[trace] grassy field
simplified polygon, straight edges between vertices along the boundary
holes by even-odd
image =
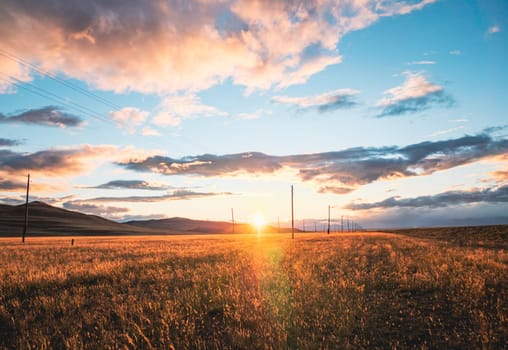
[[[499,349],[508,347],[508,252],[505,246],[459,246],[446,241],[390,233],[321,234],[298,234],[294,241],[286,235],[233,235],[152,237],[78,237],[71,248],[70,238],[29,238],[24,246],[16,239],[0,238],[0,349],[136,349],[255,349],[321,349],[396,348]]]

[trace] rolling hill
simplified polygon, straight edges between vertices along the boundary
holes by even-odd
[[[232,233],[231,222],[194,220],[178,217],[155,220],[133,221],[121,223],[93,215],[90,215],[55,207],[39,201],[29,203],[28,213],[29,211],[28,236],[95,235],[146,235],[169,234],[191,234]],[[25,205],[14,206],[0,204],[0,236],[21,236],[23,230]],[[254,233],[255,229],[251,225],[238,222],[235,226],[235,233]],[[277,232],[276,228],[268,226],[263,229],[263,232]],[[280,232],[291,232],[286,227]]]
[[[97,216],[84,214],[55,207],[39,201],[29,202],[28,211],[29,215],[28,230],[28,235],[42,236],[51,235],[107,235],[116,234],[120,235],[131,234],[155,234],[160,232],[146,228],[124,224],[113,221]],[[20,236],[23,230],[25,205],[12,206],[0,204],[0,236]]]

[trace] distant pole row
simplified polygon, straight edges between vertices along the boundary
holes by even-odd
[[[360,225],[352,220],[347,216],[346,216],[344,221],[344,215],[341,215],[340,224],[340,232],[355,232],[364,230]],[[294,229],[295,231],[294,222],[294,187],[295,186],[291,185],[291,209],[292,239],[294,239]],[[331,208],[334,206],[328,205],[328,213],[326,230],[328,235],[332,231]],[[302,228],[305,233],[306,231],[305,220],[302,220]],[[314,232],[317,232],[317,224],[314,220]],[[279,233],[280,231],[280,220],[279,222]],[[323,231],[325,228],[323,226]]]

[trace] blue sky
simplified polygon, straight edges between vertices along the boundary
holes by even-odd
[[[77,1],[1,2],[0,9],[0,198],[3,203],[21,203],[26,172],[32,174],[33,197],[66,208],[120,220],[180,216],[201,219],[227,220],[233,207],[238,221],[248,221],[261,214],[270,222],[290,220],[289,187],[295,185],[297,220],[322,221],[331,205],[334,219],[347,216],[369,227],[508,223],[507,69],[508,45],[507,34],[508,3],[504,1],[277,1],[191,1],[113,2],[96,0],[85,3]]]

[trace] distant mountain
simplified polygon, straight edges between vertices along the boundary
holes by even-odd
[[[136,221],[129,221],[125,223],[132,226],[154,229],[166,232],[181,233],[233,233],[233,228],[231,222],[217,221],[194,220],[180,217],[173,217],[173,218]],[[243,223],[235,223],[234,230],[235,233],[255,233],[257,232],[256,228],[249,224]],[[279,230],[272,226],[265,226],[262,232],[269,233],[277,233]],[[283,233],[291,232],[291,228],[281,228],[280,232]],[[301,232],[301,231],[295,228],[295,232]]]
[[[125,223],[132,226],[133,226],[158,230],[185,233],[232,233],[232,225],[230,222],[214,221],[194,220],[178,217],[173,218],[141,221],[130,221]],[[253,233],[255,229],[250,224],[235,224],[235,232],[240,233]]]
[[[167,219],[139,221],[132,221],[121,223],[110,220],[94,215],[90,215],[55,207],[39,201],[29,203],[28,211],[29,215],[28,228],[28,236],[98,235],[145,235],[168,234],[185,234],[232,233],[232,226],[229,222],[194,220],[176,217]],[[0,204],[0,236],[21,236],[23,230],[25,205],[12,206]],[[235,233],[256,233],[255,228],[248,224],[238,223],[235,227]],[[263,229],[263,232],[278,232],[275,228],[268,226]],[[289,232],[288,228],[280,230],[282,232]]]
[[[160,232],[146,228],[139,227],[123,224],[93,215],[89,215],[54,207],[42,202],[36,201],[29,203],[28,210],[29,215],[28,228],[28,236],[64,235],[118,235],[155,234]],[[25,205],[12,206],[0,204],[0,236],[21,236],[23,230]]]

